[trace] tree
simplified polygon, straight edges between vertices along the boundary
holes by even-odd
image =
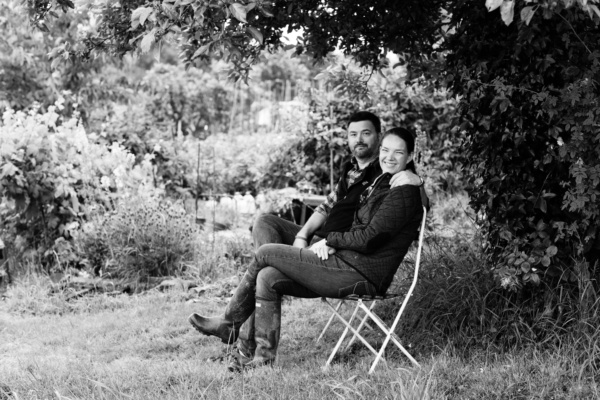
[[[404,60],[410,67],[407,79],[421,76],[449,89],[459,100],[459,121],[455,129],[467,136],[463,160],[474,207],[484,215],[482,223],[487,233],[489,254],[503,285],[513,288],[528,282],[537,282],[543,274],[562,276],[568,280],[576,278],[572,260],[581,258],[597,236],[600,225],[600,134],[599,82],[600,78],[600,19],[599,0],[430,0],[373,0],[361,6],[349,0],[246,1],[238,2],[223,0],[196,1],[188,0],[109,2],[88,0],[81,2],[83,9],[98,14],[98,25],[84,39],[85,49],[78,53],[66,50],[56,54],[68,58],[78,54],[87,58],[99,50],[119,54],[134,50],[146,52],[158,43],[177,43],[185,63],[192,64],[213,55],[229,60],[233,66],[231,77],[244,78],[261,50],[271,50],[282,46],[280,38],[284,30],[303,30],[295,54],[307,52],[319,59],[337,48],[374,70],[382,65],[382,57],[388,50],[404,54]],[[29,3],[32,19],[38,26],[54,9],[72,6],[69,0],[40,0]]]

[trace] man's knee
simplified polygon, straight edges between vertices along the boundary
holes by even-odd
[[[279,281],[285,277],[281,272],[276,269],[272,267],[265,267],[259,271],[257,278],[256,297],[260,299],[270,301],[274,301],[279,300],[280,295],[275,288],[275,286]]]
[[[263,235],[265,231],[270,230],[276,230],[277,226],[277,221],[278,217],[274,215],[266,213],[262,213],[255,220],[252,229],[252,234],[253,238],[259,237],[259,236]]]

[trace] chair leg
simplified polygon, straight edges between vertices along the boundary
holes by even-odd
[[[349,329],[351,326],[350,325],[356,316],[358,311],[358,307],[356,307],[353,313],[348,322],[343,319],[340,314],[335,311],[334,315],[336,315],[346,324],[346,328],[344,329],[343,333],[337,343],[332,352],[325,365],[325,368],[327,368],[333,359],[338,350],[345,338],[347,334]]]
[[[332,310],[334,310],[334,313],[338,318],[346,327],[343,333],[331,354],[325,366],[326,369],[333,359],[338,350],[349,331],[352,331],[355,337],[359,339],[375,356],[378,353],[368,341],[352,326],[352,322],[354,321],[361,306],[368,310],[368,309],[361,300],[357,300],[357,305],[354,310],[349,320],[347,321],[338,313],[334,309],[332,305],[327,302],[327,303]]]
[[[323,337],[330,325],[333,321],[336,315],[334,312],[330,317],[327,323],[319,336],[316,340],[316,342],[319,342]],[[335,308],[335,312],[339,312],[340,309],[343,304],[345,304],[344,300],[340,300],[340,301]],[[326,299],[327,298],[322,298],[322,301],[326,303],[329,307],[332,307]]]
[[[420,367],[420,365],[410,354],[404,347],[396,337],[395,333],[392,330],[392,328],[388,327],[378,316],[371,312],[372,311],[363,305],[362,307],[365,312],[369,314],[370,318],[376,323],[386,336],[382,345],[369,371],[369,375],[373,372],[378,362],[382,359],[384,360],[383,355],[388,344],[391,339],[394,343],[402,352],[415,366]],[[393,327],[394,329],[396,324],[394,324]]]
[[[369,317],[369,314],[365,312],[365,314],[361,321],[361,322],[357,328],[357,329],[352,338],[348,343],[345,348],[345,350],[349,349],[352,344],[354,343],[357,338],[357,335],[361,332],[362,328],[366,325],[370,327],[367,321],[368,321]],[[377,301],[373,300],[368,308],[370,312],[371,311],[375,305]]]

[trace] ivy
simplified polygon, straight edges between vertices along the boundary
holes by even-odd
[[[457,33],[446,42],[445,50],[449,52],[446,65],[446,74],[452,74],[451,85],[453,92],[464,97],[460,105],[460,114],[466,135],[465,163],[473,207],[487,218],[482,222],[487,234],[489,259],[504,286],[515,289],[529,282],[538,284],[543,276],[555,276],[573,280],[572,259],[581,259],[594,240],[600,221],[599,183],[600,143],[598,132],[600,121],[598,52],[589,52],[591,43],[600,43],[599,21],[583,17],[583,12],[576,8],[557,7],[542,17],[532,17],[524,22],[506,27],[494,16],[471,1],[456,6],[451,10],[456,19]]]

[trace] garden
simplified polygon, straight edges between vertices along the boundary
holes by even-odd
[[[36,2],[9,0],[0,5],[0,213],[0,399],[305,399],[531,399],[591,399],[600,397],[600,303],[599,299],[600,253],[600,2],[595,0],[528,0],[408,1],[403,5],[375,0],[359,14],[344,1],[148,1],[45,0]],[[284,298],[280,347],[275,365],[237,373],[229,372],[225,361],[229,346],[195,331],[186,320],[190,313],[212,315],[222,312],[253,256],[251,228],[258,215],[269,212],[299,224],[303,197],[329,194],[348,158],[346,119],[357,110],[369,110],[381,117],[384,129],[404,125],[417,133],[416,166],[430,200],[419,281],[396,332],[421,367],[417,367],[391,346],[374,374],[367,374],[373,357],[365,347],[357,343],[323,367],[343,327],[338,322],[320,342],[316,341],[331,312],[317,299]],[[415,251],[412,247],[395,277],[393,288],[404,290],[411,278]],[[380,303],[375,310],[387,320],[394,318],[400,299]],[[365,334],[372,342],[382,344],[374,330]]]

